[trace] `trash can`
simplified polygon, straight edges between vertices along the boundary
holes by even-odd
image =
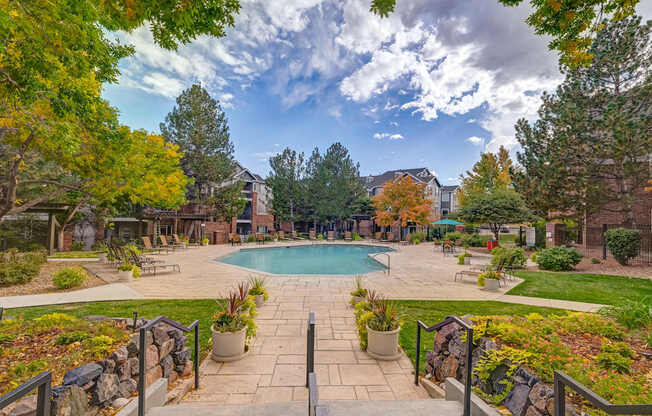
[[[493,239],[487,241],[487,247],[490,253],[496,246],[497,248],[499,244],[497,240],[493,240]]]

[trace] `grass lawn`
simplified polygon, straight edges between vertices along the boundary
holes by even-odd
[[[641,298],[647,296],[652,297],[652,280],[611,275],[572,273],[548,272],[517,271],[513,273],[525,281],[509,291],[507,294],[525,296],[602,304],[617,304],[627,299]]]
[[[57,312],[79,317],[90,315],[102,315],[116,317],[133,318],[133,312],[138,312],[138,316],[150,319],[161,315],[166,316],[187,326],[197,319],[200,321],[200,355],[203,359],[209,352],[209,341],[211,336],[210,327],[212,323],[212,318],[217,308],[215,300],[210,299],[202,300],[145,300],[123,301],[97,302],[22,308],[18,308],[5,311],[5,315],[10,315],[16,317],[21,316],[25,319],[31,319],[49,313]],[[188,338],[187,346],[193,349],[194,341],[194,332],[186,334]]]
[[[52,255],[47,258],[97,258],[99,251],[69,251],[67,252],[57,252]]]
[[[492,301],[423,301],[401,300],[396,302],[401,317],[402,325],[399,342],[414,364],[416,355],[416,321],[420,320],[428,326],[441,322],[446,316],[453,315],[461,316],[469,314],[476,315],[512,315],[523,316],[535,312],[545,316],[555,314],[565,314],[564,310],[542,307],[514,304]],[[421,337],[421,348],[420,371],[423,371],[426,351],[431,350],[433,346],[434,333],[428,333],[422,330]]]

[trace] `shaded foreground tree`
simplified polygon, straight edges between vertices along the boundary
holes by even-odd
[[[201,85],[195,84],[190,88],[183,91],[176,99],[176,105],[160,125],[161,132],[167,141],[177,145],[183,154],[181,165],[185,174],[194,179],[189,199],[199,202],[204,201],[209,197],[209,184],[214,183],[222,183],[234,173],[235,165],[233,158],[233,145],[230,139],[229,129],[226,116],[217,100],[213,99]]]
[[[524,222],[532,219],[532,215],[529,209],[525,205],[520,195],[516,192],[512,190],[507,190],[497,189],[487,194],[481,194],[473,196],[460,210],[460,217],[468,222],[484,224],[488,224],[497,241],[498,240],[500,229],[506,224]]]
[[[415,182],[409,177],[400,177],[385,183],[381,193],[372,197],[373,202],[376,210],[376,215],[375,219],[378,224],[385,226],[393,226],[398,225],[402,228],[407,226],[411,223],[424,226],[429,224],[431,220],[431,208],[425,184],[419,184]]]

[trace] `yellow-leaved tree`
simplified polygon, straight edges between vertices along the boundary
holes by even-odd
[[[381,225],[406,227],[411,223],[424,226],[431,222],[432,210],[425,184],[419,184],[414,181],[408,176],[404,176],[389,181],[384,184],[382,192],[372,197],[373,203],[376,209],[376,215],[375,220]]]

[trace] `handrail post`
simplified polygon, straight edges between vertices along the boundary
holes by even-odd
[[[471,416],[471,402],[472,368],[473,339],[473,329],[469,327],[467,330],[467,349],[466,372],[465,394],[464,397],[464,416]]]
[[[199,359],[200,361],[199,352],[199,323],[198,321],[194,329],[194,349],[195,357],[194,368],[195,376],[194,374],[195,380],[195,390],[199,390]]]
[[[553,380],[555,414],[558,415],[565,415],[565,386],[561,378],[555,370]]]
[[[420,359],[420,354],[421,332],[421,326],[419,321],[417,321],[417,325],[416,346],[416,350],[415,371],[415,375],[414,382],[416,386],[418,386],[418,382]]]
[[[145,416],[145,390],[146,386],[145,373],[145,342],[146,330],[143,326],[139,332],[139,369],[138,392],[138,416]]]
[[[51,383],[52,377],[50,372],[47,376],[44,383],[39,385],[38,389],[37,398],[37,416],[50,416],[50,409]]]
[[[307,354],[306,377],[306,387],[310,386],[309,385],[309,377],[310,373],[314,372],[314,342],[315,336],[314,332],[315,328],[315,317],[314,312],[310,312],[309,315],[307,333]]]

